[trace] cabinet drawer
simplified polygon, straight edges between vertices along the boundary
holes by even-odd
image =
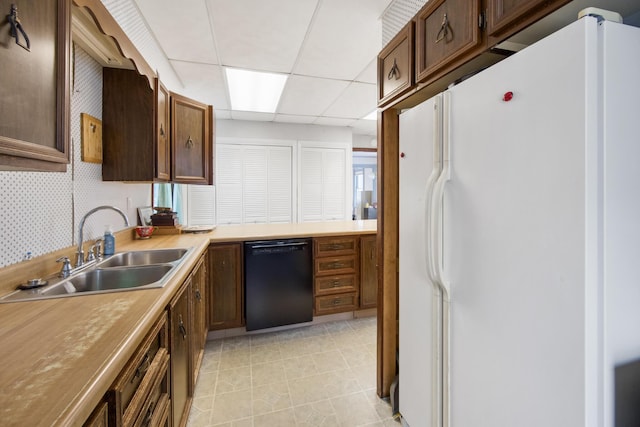
[[[314,253],[315,257],[333,256],[340,255],[348,255],[355,254],[358,248],[357,239],[354,237],[345,236],[347,237],[338,237],[314,239]]]
[[[411,87],[414,81],[414,48],[413,44],[414,36],[414,24],[412,20],[407,26],[396,35],[378,55],[378,106],[382,105]]]
[[[169,401],[168,396],[168,375],[169,355],[163,351],[161,356],[157,358],[157,366],[147,398],[133,426],[136,427],[157,426],[162,425],[161,421],[165,412],[168,417],[168,407]]]
[[[356,310],[358,306],[358,299],[357,292],[350,292],[352,293],[347,293],[323,296],[315,297],[315,307],[316,315],[328,314],[333,313]]]
[[[315,295],[340,293],[341,292],[356,292],[357,288],[356,275],[351,275],[331,276],[316,278],[315,281]]]
[[[356,274],[357,270],[357,257],[353,254],[348,256],[344,256],[320,258],[316,258],[314,261],[314,271],[317,276],[326,275]]]
[[[152,386],[165,359],[168,361],[169,357],[167,349],[167,323],[166,314],[163,314],[151,330],[114,384],[112,392],[114,418],[122,421],[122,425],[131,425],[138,416]]]

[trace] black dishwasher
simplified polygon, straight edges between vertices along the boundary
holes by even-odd
[[[312,258],[311,239],[289,239],[245,242],[244,247],[245,309],[246,327],[247,331],[311,321],[313,308]]]

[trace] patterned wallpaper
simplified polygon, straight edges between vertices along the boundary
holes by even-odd
[[[72,161],[65,173],[23,172],[0,172],[0,191],[2,195],[0,214],[3,219],[0,223],[0,268],[21,261],[28,251],[37,256],[76,244],[78,224],[82,215],[94,207],[105,204],[116,205],[126,212],[132,224],[136,222],[138,206],[150,206],[151,188],[150,184],[132,184],[101,182],[101,164],[86,163],[81,161],[80,125],[80,113],[84,112],[102,118],[102,68],[80,48],[74,47],[74,81],[71,99],[71,151]],[[109,211],[100,211],[90,217],[85,226],[85,240],[103,235],[105,224],[112,224],[115,231],[125,227],[122,218],[116,213]]]

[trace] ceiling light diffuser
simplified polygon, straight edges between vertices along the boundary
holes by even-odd
[[[238,111],[249,111],[271,113],[275,113],[278,103],[283,91],[288,75],[264,72],[260,72],[242,69],[225,67],[226,74],[232,109]]]

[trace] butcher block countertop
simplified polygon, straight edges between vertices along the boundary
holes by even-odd
[[[155,236],[147,240],[118,239],[116,251],[172,248],[195,248],[163,288],[69,297],[35,301],[0,304],[0,424],[4,426],[29,426],[82,425],[114,381],[155,321],[159,317],[210,243],[297,237],[311,237],[376,233],[376,220],[291,224],[264,224],[233,226],[220,226],[210,233]],[[15,273],[22,270],[11,266],[0,270],[0,280],[7,278],[7,272]]]

